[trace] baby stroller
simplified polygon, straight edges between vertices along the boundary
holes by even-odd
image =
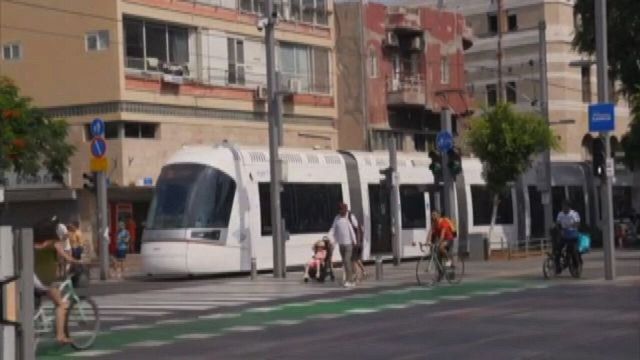
[[[309,278],[315,279],[319,282],[324,282],[327,276],[330,276],[331,281],[335,281],[335,276],[333,271],[332,260],[333,247],[327,237],[323,237],[323,239],[315,243],[313,247],[314,255],[318,250],[319,248],[326,250],[326,256],[322,262],[319,267],[307,265],[307,269],[304,280],[307,282]],[[320,274],[317,273],[319,270]]]

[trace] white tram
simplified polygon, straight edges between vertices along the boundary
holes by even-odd
[[[150,210],[141,250],[145,273],[155,275],[186,275],[249,271],[252,256],[256,258],[258,269],[271,269],[272,253],[269,176],[269,156],[266,148],[237,147],[227,145],[213,146],[186,146],[176,153],[163,168],[158,180]],[[337,212],[337,203],[346,202],[359,219],[364,220],[365,236],[363,256],[368,259],[374,254],[391,254],[391,245],[388,235],[388,215],[383,213],[389,197],[380,189],[380,170],[389,166],[387,152],[346,152],[281,148],[280,153],[283,164],[282,212],[288,238],[286,242],[286,265],[302,265],[311,257],[311,244],[326,234]],[[428,169],[429,159],[426,153],[398,154],[398,174],[401,208],[401,256],[406,257],[418,256],[418,248],[411,246],[413,240],[424,241],[429,225],[427,203],[439,208],[440,190]],[[503,247],[510,241],[527,236],[541,236],[541,207],[535,172],[529,171],[500,204],[493,248]],[[481,176],[482,166],[478,160],[464,158],[462,172],[456,182],[455,200],[459,234],[471,243],[487,232],[491,211],[491,201]],[[560,205],[555,203],[561,191],[584,213],[589,209],[587,219],[594,217],[592,181],[584,164],[570,159],[566,161],[554,161],[554,209]]]

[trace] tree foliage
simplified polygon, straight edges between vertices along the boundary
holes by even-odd
[[[640,92],[640,0],[608,0],[607,5],[607,23],[608,59],[612,77],[621,81],[623,93],[627,96]],[[574,9],[577,21],[573,42],[574,48],[579,51],[594,54],[596,49],[595,38],[595,9],[594,0],[577,0]]]
[[[504,103],[490,109],[485,109],[479,117],[471,120],[470,128],[466,136],[467,142],[473,153],[482,161],[484,169],[483,176],[490,191],[495,194],[503,193],[513,181],[530,167],[533,155],[551,148],[557,147],[557,141],[552,131],[543,118],[536,114],[516,112],[509,104]]]
[[[32,106],[31,99],[20,95],[19,89],[12,81],[6,78],[0,77],[0,176],[6,171],[12,170],[18,173],[34,175],[42,168],[47,169],[57,181],[62,181],[62,176],[67,170],[69,159],[74,151],[74,147],[66,142],[68,131],[68,124],[63,120],[50,118],[40,110]]]

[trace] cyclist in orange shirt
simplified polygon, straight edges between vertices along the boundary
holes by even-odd
[[[454,238],[457,234],[452,221],[448,218],[441,215],[437,210],[432,212],[431,216],[432,220],[432,230],[427,237],[427,243],[438,242],[438,248],[440,256],[445,257],[452,246]]]

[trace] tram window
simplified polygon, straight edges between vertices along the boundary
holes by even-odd
[[[479,226],[490,225],[493,206],[493,195],[487,190],[486,186],[480,185],[471,185],[471,190],[473,214],[473,220],[474,226]],[[510,190],[503,194],[499,198],[499,202],[496,220],[496,224],[500,224],[504,225],[509,224],[513,224],[513,204]]]
[[[629,216],[632,206],[632,188],[628,186],[614,186],[612,190],[613,205],[614,219],[619,220]]]
[[[417,185],[400,185],[400,195],[402,219],[402,229],[426,229],[426,214],[424,196],[424,187]]]
[[[580,186],[569,186],[568,189],[569,201],[573,210],[577,211],[581,219],[581,223],[584,224],[587,218],[585,200],[583,188]]]
[[[564,201],[566,197],[565,192],[565,187],[563,186],[553,186],[552,189],[552,209],[554,220],[555,222],[555,217],[556,219],[558,213],[562,210],[562,204]]]
[[[342,189],[340,184],[333,184],[285,183],[281,197],[282,214],[287,231],[292,234],[321,233],[328,231],[337,212],[337,206],[342,200]],[[271,224],[270,201],[270,183],[259,183],[259,190],[261,217],[261,230],[263,236],[272,234]]]
[[[228,175],[213,168],[195,164],[177,164],[164,167],[159,178],[149,213],[148,229],[172,229],[190,227],[224,227],[228,226],[231,211],[236,188],[235,181]]]

